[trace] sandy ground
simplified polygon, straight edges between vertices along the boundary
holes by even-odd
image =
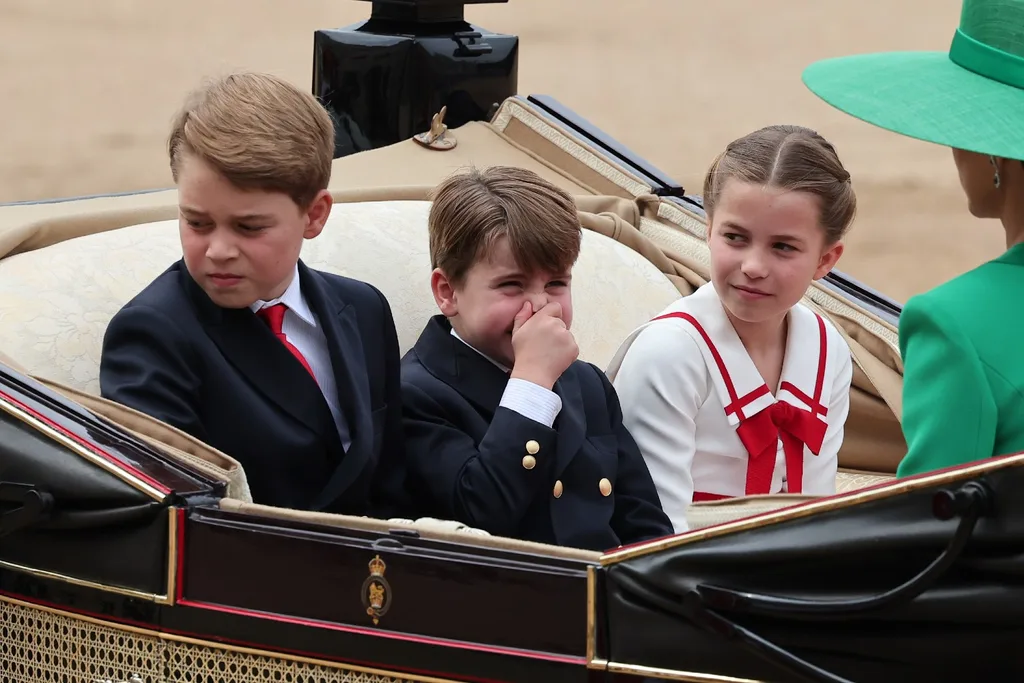
[[[758,0],[512,0],[507,4],[468,7],[468,19],[489,29],[521,36],[519,92],[553,95],[683,182],[688,189],[696,190],[706,166],[727,141],[768,123],[797,123],[817,128],[835,143],[854,178],[861,209],[839,268],[901,300],[972,267],[1003,250],[998,223],[973,219],[966,210],[948,150],[881,131],[830,108],[808,92],[799,80],[802,67],[816,59],[858,52],[907,49],[945,50],[958,21],[961,0],[787,0],[781,3]],[[0,0],[0,202],[170,186],[163,148],[169,120],[185,92],[207,75],[243,68],[275,72],[306,88],[310,86],[313,30],[343,26],[369,16],[369,3],[343,0]]]

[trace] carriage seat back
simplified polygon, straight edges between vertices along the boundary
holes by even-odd
[[[93,394],[99,394],[99,362],[104,329],[118,310],[181,255],[176,220],[135,225],[72,239],[0,260],[0,350],[32,374]],[[380,201],[336,204],[323,234],[303,245],[302,260],[312,268],[364,280],[379,288],[391,304],[402,354],[413,345],[430,316],[438,312],[428,285],[431,271],[428,250],[427,217],[430,204],[425,201]],[[651,263],[630,248],[596,232],[584,230],[582,251],[574,271],[573,290],[575,312],[573,329],[583,358],[604,368],[623,338],[678,297],[678,289]]]

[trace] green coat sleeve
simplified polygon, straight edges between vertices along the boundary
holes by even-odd
[[[902,427],[909,451],[898,467],[897,476],[902,477],[940,469],[990,457],[993,453],[997,421],[997,410],[984,367],[973,345],[953,316],[927,296],[910,298],[903,310],[900,320],[900,342],[904,368]]]

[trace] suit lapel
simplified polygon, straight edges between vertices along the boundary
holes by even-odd
[[[498,406],[507,383],[507,377],[502,370],[451,334],[451,325],[444,316],[437,315],[432,318],[414,347],[414,352],[427,370],[436,377],[450,386],[474,405],[477,411],[488,419],[492,417]],[[556,450],[556,470],[561,474],[582,446],[586,433],[586,424],[583,411],[582,391],[576,373],[569,369],[554,385],[553,390],[562,399],[562,408],[554,424],[558,436]]]
[[[328,346],[337,390],[337,399],[349,432],[350,444],[348,450],[322,491],[316,507],[323,507],[335,500],[359,477],[372,453],[373,432],[371,414],[372,406],[368,373],[365,368],[364,353],[355,308],[335,294],[325,283],[321,275],[309,269],[300,260],[299,270],[302,289],[324,332]]]
[[[336,434],[333,418],[315,380],[274,336],[249,308],[227,309],[215,305],[189,274],[183,263],[181,269],[182,284],[197,310],[207,333],[230,363],[264,396],[297,421],[319,434]]]
[[[414,346],[414,351],[422,364],[433,375],[451,387],[473,404],[480,414],[490,417],[496,411],[507,382],[507,377],[504,372],[469,346],[452,335],[450,323],[443,315],[436,315],[430,320]]]
[[[578,378],[571,367],[558,379],[553,388],[562,401],[562,406],[554,425],[558,435],[556,450],[556,477],[560,477],[582,446],[586,433],[586,425],[582,392]]]

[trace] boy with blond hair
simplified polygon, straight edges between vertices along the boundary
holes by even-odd
[[[581,230],[575,205],[570,195],[526,169],[494,167],[451,176],[436,188],[429,217],[429,240],[432,265],[431,288],[441,314],[433,317],[402,362],[402,384],[410,485],[417,490],[418,514],[456,520],[498,535],[599,551],[673,533],[640,452],[622,423],[618,401],[608,380],[596,366],[577,360],[578,348],[570,330],[572,319],[571,272],[580,250]]]
[[[238,459],[244,466],[254,501],[286,508],[388,516],[405,513],[398,342],[390,307],[381,292],[367,283],[312,270],[298,258],[304,240],[320,235],[331,211],[330,178],[335,135],[329,115],[313,96],[270,74],[241,73],[216,80],[192,95],[174,121],[168,144],[171,172],[178,188],[180,237],[183,256],[119,311],[109,324],[104,339],[100,374],[102,395],[151,415]]]

